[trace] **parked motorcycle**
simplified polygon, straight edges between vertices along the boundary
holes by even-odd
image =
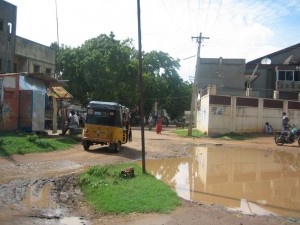
[[[290,131],[283,131],[283,130],[275,132],[275,134],[274,138],[275,142],[278,146],[282,146],[284,144],[291,144],[297,141],[299,146],[300,146],[300,131],[294,124],[290,129]]]

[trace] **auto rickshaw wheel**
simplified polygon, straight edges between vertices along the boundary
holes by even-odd
[[[82,142],[82,143],[84,150],[87,150],[85,151],[89,150],[90,145],[89,142],[85,141]]]
[[[114,152],[116,153],[120,152],[121,146],[121,142],[118,142],[114,144]]]

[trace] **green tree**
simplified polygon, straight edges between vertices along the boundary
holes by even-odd
[[[144,55],[144,78],[145,86],[145,112],[150,113],[153,105],[157,102],[160,110],[165,110],[172,120],[183,116],[185,110],[189,110],[191,99],[191,85],[183,81],[179,76],[178,72],[177,72],[180,67],[179,61],[178,59],[174,60],[169,54],[159,51],[152,51]]]
[[[136,91],[137,75],[137,68],[136,51],[132,46],[132,41],[128,39],[124,41],[115,40],[113,32],[108,36],[103,34],[95,38],[86,41],[81,47],[75,48],[70,48],[64,47],[60,49],[57,62],[61,67],[63,79],[68,81],[69,87],[66,89],[73,95],[76,100],[85,105],[91,100],[112,101],[118,102],[127,106],[131,106],[136,103],[137,95]]]
[[[139,96],[138,77],[138,56],[137,51],[133,46],[132,42],[129,38],[123,41],[117,40],[112,32],[110,35],[101,34],[100,36],[88,40],[81,46],[77,48],[73,48],[63,45],[59,47],[56,42],[51,45],[57,51],[56,64],[56,74],[62,73],[62,79],[68,81],[66,89],[73,95],[74,100],[86,105],[90,100],[113,101],[118,102],[130,108],[138,105]],[[159,51],[152,51],[143,55],[143,68],[145,109],[145,115],[151,113],[154,103],[157,102],[160,109],[165,110],[172,119],[178,118],[184,115],[184,110],[189,110],[191,98],[191,85],[181,79],[177,72],[180,67],[179,60],[171,57],[166,53]]]

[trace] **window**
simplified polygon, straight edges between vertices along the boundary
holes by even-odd
[[[2,98],[3,81],[3,78],[0,78],[0,101],[4,100]]]
[[[11,62],[9,59],[7,62],[7,73],[11,73],[12,72],[11,69]]]
[[[46,74],[51,74],[51,69],[50,68],[46,68]]]
[[[278,80],[282,80],[285,81],[285,71],[278,71]]]
[[[14,63],[13,68],[13,72],[16,73],[17,71],[17,65],[18,64]]]
[[[300,71],[294,71],[294,81],[300,81]]]
[[[286,81],[293,81],[293,71],[286,71]]]
[[[299,71],[294,71],[290,70],[288,71],[280,71],[276,72],[278,73],[278,80],[283,81],[297,81],[295,80],[300,78],[299,75]],[[295,77],[296,72],[298,72],[298,77]]]
[[[4,22],[3,19],[0,19],[0,31],[3,31],[3,26]]]
[[[38,65],[34,65],[33,68],[33,72],[36,73],[40,73],[40,66]]]

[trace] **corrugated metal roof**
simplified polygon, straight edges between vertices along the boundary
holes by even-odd
[[[24,73],[22,73],[22,75],[30,77],[33,77],[37,79],[43,80],[47,85],[47,86],[56,87],[64,87],[68,86],[67,84],[61,81],[54,78],[54,75],[48,74],[31,73],[30,74]]]
[[[48,96],[52,96],[58,99],[71,99],[74,97],[62,87],[48,87]]]
[[[45,74],[37,74],[17,73],[7,73],[5,74],[0,74],[0,77],[9,76],[24,75],[22,76],[32,77],[36,79],[39,79],[45,82],[47,86],[47,92],[48,96],[53,96],[58,99],[71,99],[74,97],[63,87],[67,86],[66,84],[54,78],[53,76]]]

